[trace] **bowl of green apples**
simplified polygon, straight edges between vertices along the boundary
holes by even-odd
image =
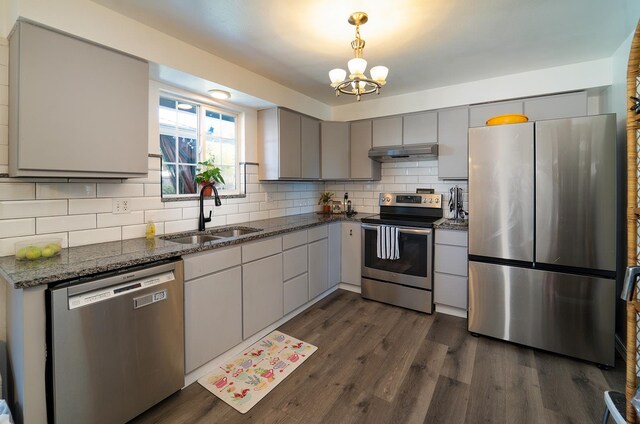
[[[48,238],[42,239],[15,243],[15,256],[17,260],[28,260],[32,261],[50,258],[59,255],[62,249],[61,245],[63,240],[59,238]]]

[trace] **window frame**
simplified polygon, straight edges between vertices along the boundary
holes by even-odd
[[[241,176],[243,139],[244,112],[209,100],[202,95],[184,91],[167,86],[159,86],[155,106],[155,117],[158,123],[158,130],[156,140],[161,158],[163,153],[160,147],[160,136],[166,134],[160,130],[159,113],[160,99],[164,97],[171,100],[188,102],[197,105],[197,119],[196,142],[198,146],[197,163],[206,159],[206,131],[204,123],[206,111],[209,110],[222,115],[233,116],[235,120],[235,189],[226,189],[224,184],[218,191],[221,196],[237,196],[243,194]],[[170,201],[181,200],[191,200],[199,195],[199,189],[194,193],[172,194],[163,194],[161,188],[161,199]],[[169,134],[176,139],[178,144],[178,134]],[[176,162],[179,166],[178,152],[176,152]]]

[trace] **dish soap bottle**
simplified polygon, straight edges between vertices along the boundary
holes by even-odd
[[[145,236],[147,240],[151,240],[154,239],[156,231],[155,225],[153,221],[149,220],[147,223],[146,229]]]

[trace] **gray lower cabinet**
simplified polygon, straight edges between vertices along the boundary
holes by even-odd
[[[361,224],[357,222],[343,222],[342,226],[341,249],[342,260],[341,267],[341,281],[344,283],[359,286],[361,285],[361,261],[362,257],[361,246]]]
[[[437,229],[435,233],[434,278],[434,304],[441,305],[459,309],[461,314],[465,314],[468,306],[467,280],[468,268],[467,231],[445,230]]]
[[[350,176],[350,153],[349,138],[350,124],[347,122],[331,122],[327,121],[320,124],[321,142],[321,179],[348,179]]]
[[[350,131],[350,179],[358,179],[381,180],[381,164],[372,160],[368,157],[368,153],[372,146],[372,120],[364,120],[351,122]]]
[[[328,242],[327,238],[325,238],[308,244],[308,260],[309,293],[308,300],[311,300],[325,291],[329,288],[328,277]]]
[[[328,256],[328,288],[334,287],[341,282],[341,222],[335,222],[328,225],[328,250],[329,248]]]
[[[246,339],[279,319],[283,317],[283,269],[282,254],[281,253],[251,262],[242,265],[243,281],[242,293],[243,305],[243,337]]]
[[[185,373],[191,372],[229,349],[242,342],[242,273],[240,265],[232,268],[185,282],[184,296],[185,308]]]
[[[438,159],[438,168],[439,178],[444,179],[466,179],[468,175],[468,144],[469,108],[467,107],[444,110],[438,112],[438,142],[439,146]]]
[[[284,314],[286,315],[304,304],[308,301],[308,273],[303,274],[284,282]]]

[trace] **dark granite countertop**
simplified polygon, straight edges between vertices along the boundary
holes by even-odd
[[[468,231],[468,220],[455,220],[446,218],[442,218],[434,223],[434,228],[437,229],[449,230]]]
[[[249,227],[260,229],[261,231],[231,238],[227,238],[201,244],[182,244],[155,237],[152,241],[141,238],[82,246],[63,249],[59,256],[47,259],[34,261],[17,261],[14,256],[0,257],[0,275],[9,283],[13,284],[15,288],[26,288],[44,284],[48,284],[125,268],[136,265],[151,263],[159,260],[178,257],[189,254],[233,245],[295,231],[335,221],[349,221],[360,222],[361,218],[369,214],[359,214],[349,218],[344,215],[328,215],[311,213],[242,223],[218,227],[208,228],[207,233],[222,228]]]

